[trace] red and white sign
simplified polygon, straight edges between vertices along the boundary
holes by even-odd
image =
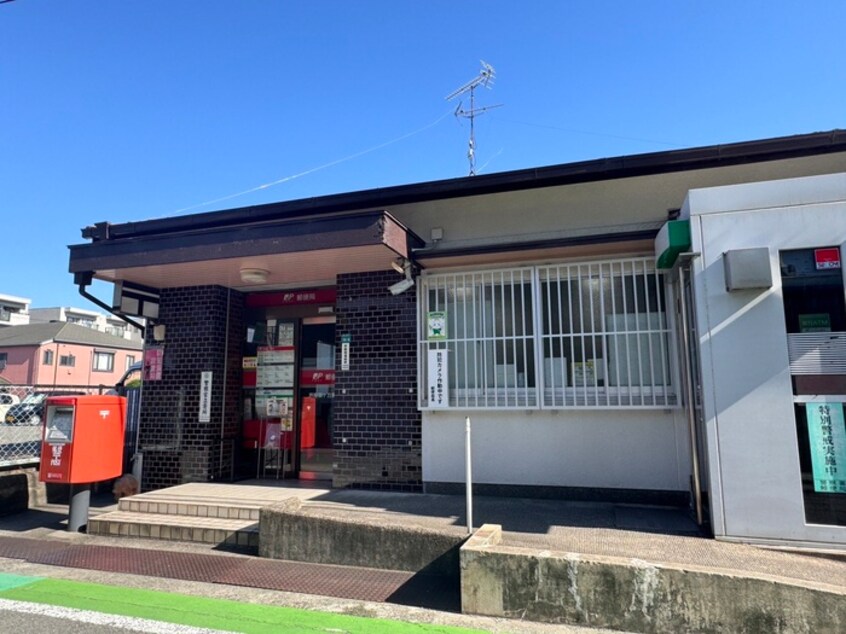
[[[42,481],[47,482],[58,482],[65,483],[69,482],[69,476],[71,457],[70,457],[72,446],[69,444],[50,444],[46,442],[42,444],[42,457],[41,461]]]
[[[335,385],[335,370],[317,369],[302,369],[300,373],[300,385]]]
[[[822,248],[814,250],[814,257],[816,270],[824,270],[841,269],[840,249],[836,247],[832,247],[830,248]]]
[[[281,291],[266,293],[259,293],[249,294],[246,298],[246,305],[251,308],[319,304],[334,305],[336,300],[336,289],[332,287],[314,289],[290,291]]]

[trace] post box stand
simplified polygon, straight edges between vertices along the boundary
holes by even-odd
[[[126,420],[126,399],[120,396],[108,395],[83,395],[75,396],[48,397],[43,420],[40,480],[46,483],[70,484],[70,497],[68,530],[74,532],[84,531],[88,523],[91,484],[120,476],[123,468],[124,435]]]

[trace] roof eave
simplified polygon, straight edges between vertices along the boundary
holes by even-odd
[[[777,160],[846,151],[846,129],[745,142],[600,159],[529,169],[389,187],[174,217],[113,225],[106,222],[83,228],[82,237],[94,241],[205,229],[303,216],[312,216],[376,208],[385,208],[395,205],[579,183]]]

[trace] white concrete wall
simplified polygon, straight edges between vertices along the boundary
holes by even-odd
[[[700,335],[704,408],[709,459],[709,473],[714,530],[718,536],[741,539],[846,544],[846,527],[810,525],[805,520],[779,266],[779,250],[837,245],[846,242],[846,174],[839,174],[691,191],[682,212],[691,218],[693,249],[702,255],[694,261],[694,277]],[[769,246],[773,285],[772,289],[726,292],[722,256],[726,250]]]
[[[501,411],[423,412],[423,482],[464,482],[464,452],[465,416],[470,415],[472,423],[473,476],[476,483],[687,491],[690,470],[686,428],[681,410]]]

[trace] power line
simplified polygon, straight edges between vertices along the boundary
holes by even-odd
[[[316,172],[351,160],[399,142],[433,127],[439,123],[452,112],[448,110],[436,120],[418,129],[383,143],[347,156],[295,174],[291,175],[242,191],[179,209],[172,212],[176,214],[221,202],[269,188]]]

